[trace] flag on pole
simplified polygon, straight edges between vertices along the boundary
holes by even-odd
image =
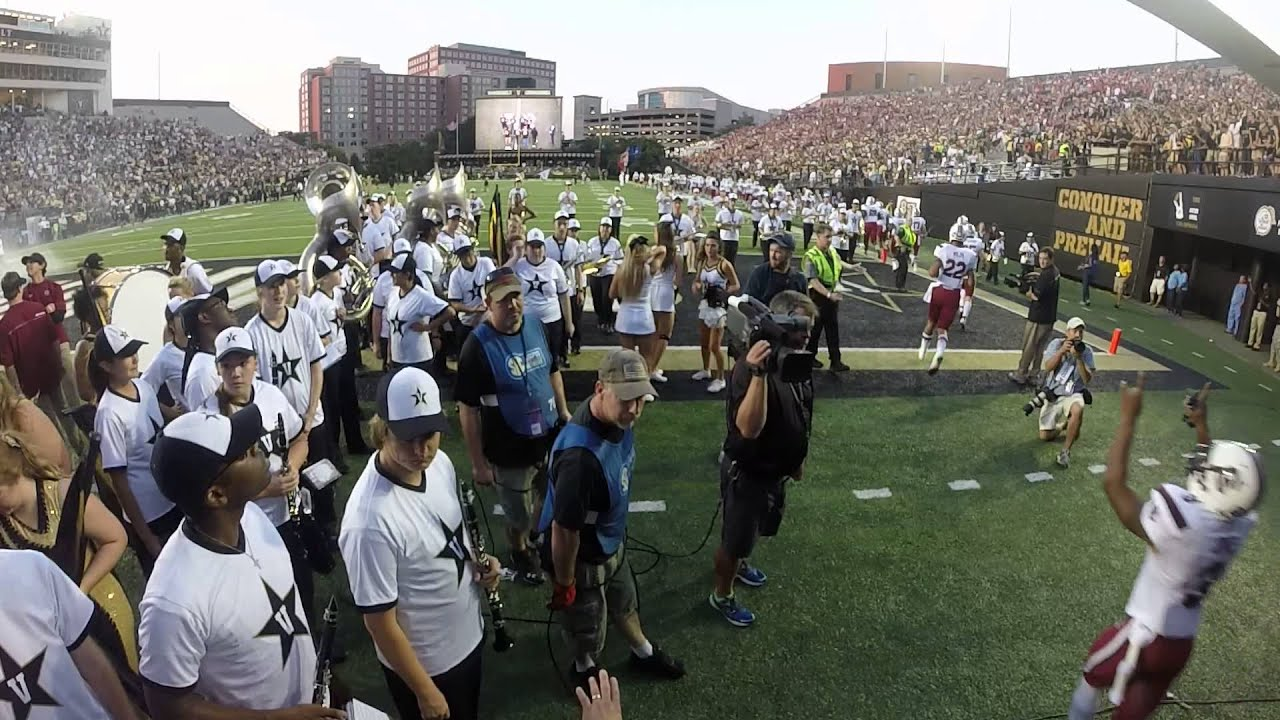
[[[489,210],[489,237],[491,252],[496,264],[500,266],[508,260],[507,255],[502,218],[501,202],[499,190],[495,187]]]

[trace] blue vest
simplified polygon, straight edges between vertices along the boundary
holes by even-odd
[[[608,442],[583,425],[571,421],[561,432],[552,449],[552,463],[559,452],[571,448],[585,448],[595,455],[604,473],[610,496],[610,509],[602,514],[589,513],[587,523],[594,526],[602,550],[609,555],[615,554],[625,540],[630,484],[635,462],[634,431],[627,428],[620,443]],[[549,469],[549,482],[539,525],[539,532],[547,532],[553,520],[556,490],[554,471]]]
[[[540,437],[548,433],[558,418],[554,392],[550,381],[552,356],[545,336],[538,322],[525,319],[519,334],[510,336],[498,332],[484,322],[473,331],[480,344],[490,365],[495,382],[498,407],[507,425],[514,434],[526,437]]]

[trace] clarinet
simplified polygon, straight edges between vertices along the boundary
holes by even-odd
[[[332,700],[330,685],[332,681],[332,650],[337,627],[338,613],[336,598],[332,596],[323,614],[323,621],[324,625],[317,654],[316,672],[313,690],[312,702],[317,705],[328,708]]]
[[[275,454],[281,459],[282,469],[288,464],[288,442],[284,425],[283,414],[278,414],[276,427],[271,433],[273,454]],[[301,496],[300,490],[296,489],[287,494],[286,498],[289,517],[293,522],[299,519]]]
[[[477,501],[473,486],[460,480],[460,496],[462,509],[474,550],[476,563],[484,568],[488,567],[488,556],[485,549],[483,535],[480,530],[476,508]],[[494,632],[494,640],[493,649],[497,652],[504,652],[514,646],[514,641],[508,633],[503,615],[503,603],[498,591],[496,589],[485,592],[490,611]]]

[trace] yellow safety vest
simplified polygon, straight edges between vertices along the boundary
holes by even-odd
[[[841,275],[842,265],[838,256],[830,248],[825,254],[815,245],[805,252],[805,258],[814,265],[817,271],[819,281],[829,289],[834,289]]]

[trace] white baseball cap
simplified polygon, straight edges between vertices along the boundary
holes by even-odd
[[[534,244],[545,244],[545,236],[542,230],[535,228],[531,228],[526,235],[526,243],[531,245]]]
[[[320,255],[316,259],[311,270],[313,278],[319,279],[325,275],[338,269],[343,264],[329,255]]]
[[[255,286],[260,287],[267,285],[277,280],[282,280],[286,278],[287,274],[282,272],[277,261],[269,259],[261,262],[256,269],[255,278]]]
[[[285,275],[288,278],[295,278],[301,273],[301,269],[296,266],[290,261],[286,259],[279,259],[276,261],[278,271]]]
[[[569,212],[562,210],[558,210],[554,216],[554,220],[565,220],[569,219]]]
[[[1077,316],[1069,319],[1066,326],[1068,330],[1085,327],[1085,323],[1083,319]]]
[[[404,252],[412,252],[413,247],[411,241],[406,238],[399,238],[394,241],[392,246],[393,254],[398,254]]]
[[[673,223],[675,218],[670,214],[663,214],[659,219],[659,224],[666,223]]]
[[[146,342],[129,336],[127,332],[113,325],[107,325],[98,334],[95,340],[93,351],[96,360],[112,360],[135,355]]]
[[[166,243],[164,244],[175,243],[185,246],[187,242],[187,237],[184,230],[181,228],[173,228],[160,237]]]
[[[448,423],[441,404],[439,388],[435,380],[425,371],[412,367],[403,367],[384,378],[379,385],[377,399],[377,412],[394,436],[403,441],[412,441],[429,435],[446,431]]]
[[[461,208],[457,206],[450,206],[447,211],[447,219],[461,218],[463,215]]]
[[[248,332],[244,328],[234,326],[223,329],[215,338],[214,349],[215,361],[220,362],[226,355],[237,352],[255,355],[256,351],[253,346]]]
[[[601,218],[599,225],[602,226],[607,226],[612,227],[612,219],[606,216]]]
[[[571,218],[568,222],[568,229],[572,230],[576,230],[581,228],[580,222],[575,218]]]

